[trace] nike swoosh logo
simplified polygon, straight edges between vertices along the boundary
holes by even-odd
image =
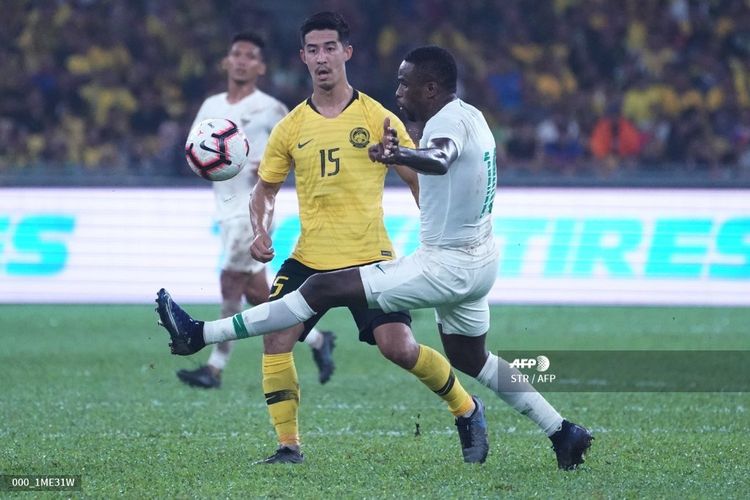
[[[206,145],[206,141],[204,140],[199,144],[200,148],[206,151],[209,151],[217,154],[221,154],[221,152]]]
[[[297,146],[300,150],[302,148],[311,142],[314,139],[311,139],[303,143],[298,143]]]
[[[384,274],[386,274],[384,270],[382,268],[380,264],[377,264],[374,266]]]

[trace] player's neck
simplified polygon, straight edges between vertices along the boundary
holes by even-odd
[[[457,99],[457,94],[451,93],[439,97],[433,104],[428,111],[426,117],[422,122],[425,123],[436,114],[445,106],[451,102]]]
[[[311,99],[313,104],[320,114],[329,118],[337,116],[345,109],[352,99],[354,88],[345,80],[342,84],[334,86],[331,90],[326,90],[315,87]]]
[[[239,83],[230,81],[228,85],[227,94],[227,100],[231,105],[243,99],[254,92],[256,90],[256,86],[255,82],[247,82]]]

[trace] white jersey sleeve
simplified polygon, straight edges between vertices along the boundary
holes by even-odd
[[[426,123],[419,147],[425,148],[432,139],[447,138],[454,143],[458,151],[458,158],[450,165],[446,175],[419,175],[421,231],[420,238],[422,244],[450,248],[464,248],[482,244],[492,237],[491,214],[497,180],[494,137],[482,113],[476,108],[456,98],[445,106]]]
[[[222,93],[209,97],[202,105],[195,119],[193,126],[202,120],[210,118],[225,118],[233,121],[244,131],[250,144],[249,163],[234,177],[225,181],[213,182],[217,217],[220,221],[235,217],[249,217],[249,202],[251,191],[257,180],[257,168],[272,129],[288,112],[286,105],[258,89],[238,102],[231,104],[227,101],[227,93]]]

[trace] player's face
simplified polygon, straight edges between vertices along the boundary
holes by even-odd
[[[398,72],[398,86],[396,92],[396,101],[398,106],[402,110],[409,121],[424,121],[424,111],[425,105],[424,86],[415,79],[414,64],[404,61],[400,65]]]
[[[248,41],[237,41],[231,47],[224,64],[230,80],[240,84],[256,81],[259,75],[265,74],[266,66],[263,60],[261,49],[253,43]]]
[[[312,78],[314,87],[327,91],[332,89],[340,82],[345,80],[346,73],[345,64],[351,57],[353,49],[351,45],[344,46],[339,40],[337,30],[312,30],[304,36],[305,45],[300,51],[301,60],[305,63]]]

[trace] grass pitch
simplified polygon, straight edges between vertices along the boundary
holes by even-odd
[[[546,395],[564,416],[590,427],[597,437],[584,467],[572,473],[558,471],[547,439],[530,422],[515,413],[489,391],[464,375],[460,377],[466,388],[486,401],[492,448],[487,463],[481,466],[463,464],[452,418],[442,403],[409,374],[386,362],[374,348],[358,343],[347,311],[332,311],[320,325],[337,331],[336,372],[328,385],[319,386],[308,346],[298,344],[295,353],[302,388],[301,427],[306,462],[298,466],[257,466],[252,463],[275,451],[275,438],[265,407],[260,378],[260,339],[246,339],[237,346],[219,391],[203,391],[182,386],[173,374],[179,368],[198,366],[208,354],[183,359],[168,355],[167,335],[156,325],[152,306],[8,306],[0,306],[0,369],[3,375],[0,410],[0,474],[76,474],[82,477],[82,490],[62,493],[73,497],[224,497],[469,498],[473,497],[640,498],[747,498],[750,493],[750,396],[746,393],[553,393]],[[750,311],[743,309],[659,308],[495,307],[489,345],[493,349],[750,349]],[[414,313],[414,328],[418,341],[438,347],[431,311]],[[218,307],[187,307],[197,317],[214,318]]]

